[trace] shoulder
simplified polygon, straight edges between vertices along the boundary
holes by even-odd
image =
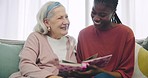
[[[27,37],[30,38],[42,38],[46,36],[42,34],[37,32],[34,32],[30,33],[31,34]]]
[[[118,25],[116,30],[116,34],[117,33],[121,36],[128,38],[130,41],[131,39],[134,40],[135,38],[134,33],[130,27],[122,24],[116,24]]]
[[[128,35],[134,35],[133,31],[129,26],[122,24],[117,24],[116,28],[115,29],[116,32]]]
[[[48,40],[45,38],[47,38],[46,35],[36,32],[32,32],[32,34],[31,32],[27,39],[27,41],[36,42],[40,42]]]
[[[88,26],[80,31],[81,32],[89,31],[95,28],[93,27],[95,26],[91,25],[89,26]]]
[[[129,26],[122,24],[117,24],[118,29],[124,31],[133,32],[131,28]]]
[[[91,26],[88,26],[80,31],[79,33],[80,35],[83,34],[88,34],[92,32],[94,32],[95,28],[93,25],[89,25]]]
[[[43,34],[36,32],[32,32],[32,34],[31,32],[29,36],[41,36]]]

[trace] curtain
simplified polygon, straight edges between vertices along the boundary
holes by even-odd
[[[36,15],[41,6],[46,2],[51,0],[0,0],[0,10],[1,8],[0,17],[0,38],[10,39],[25,40],[32,31],[36,23]],[[147,25],[147,21],[148,15],[147,17],[148,12],[147,7],[148,9],[148,0],[119,0],[119,3],[117,9],[117,13],[122,23],[130,27],[134,32],[136,39],[146,38],[148,35],[148,30],[147,32],[148,27]],[[70,24],[69,35],[73,36],[77,39],[78,34],[80,30],[92,24],[93,24],[90,15],[93,3],[93,0],[52,0],[54,1],[60,1],[65,7],[69,16]]]
[[[62,3],[65,7],[69,17],[70,23],[69,35],[74,36],[76,39],[78,35],[78,34],[81,29],[85,27],[85,0],[0,0],[0,10],[1,8],[0,17],[1,17],[0,22],[0,38],[8,39],[25,40],[28,36],[33,30],[33,29],[36,24],[36,15],[39,9],[40,9],[42,5],[48,1],[58,1]],[[80,7],[76,5],[81,5],[81,7]]]
[[[119,2],[118,6],[117,7],[117,13],[119,17],[123,24],[124,24],[130,27],[133,31],[135,35],[136,39],[142,39],[148,37],[148,30],[147,21],[148,15],[147,17],[148,12],[147,7],[148,9],[148,4],[147,6],[148,0],[118,0]],[[92,24],[92,21],[90,15],[90,10],[91,12],[92,7],[90,7],[88,11],[88,16],[90,17],[86,17],[89,18],[86,20],[90,22],[88,23],[86,24],[88,25]],[[92,6],[93,4],[93,0],[88,0],[89,5],[88,6]]]
[[[19,8],[17,7],[19,6],[18,3],[20,3],[16,0],[11,1],[13,0],[0,0],[0,10],[1,8],[0,17],[0,37],[3,38],[7,36],[8,36],[12,38],[17,38],[15,37],[17,33],[17,29],[16,29],[18,26],[18,21],[17,23],[18,19],[18,12],[17,12]],[[10,32],[12,33],[7,33]]]
[[[147,21],[148,15],[147,17],[148,12],[147,7],[148,9],[148,4],[147,6],[148,0],[119,0],[119,5],[117,11],[119,15],[119,16],[121,19],[123,23],[124,24],[130,27],[134,32],[136,39],[142,39],[148,37],[148,30]]]

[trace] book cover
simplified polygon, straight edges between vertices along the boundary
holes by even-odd
[[[84,63],[88,63],[90,65],[95,65],[99,67],[103,67],[107,65],[109,62],[112,56],[113,55],[108,55],[106,56],[100,57],[88,60],[81,62]]]
[[[72,70],[78,71],[82,71],[86,69],[87,65],[95,65],[99,67],[103,67],[107,65],[109,62],[112,56],[113,55],[108,55],[101,57],[97,57],[96,59],[96,53],[95,55],[90,57],[86,60],[81,63],[82,64],[71,62],[72,61],[63,60],[63,61],[58,64],[60,64],[59,67],[60,72],[65,71],[74,71]]]

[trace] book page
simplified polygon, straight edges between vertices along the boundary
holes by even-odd
[[[72,62],[73,61],[63,60],[63,61],[59,63],[59,68],[60,72],[65,71],[75,71],[73,70],[78,71],[82,71],[86,69],[87,67],[87,65],[95,65],[99,67],[105,67],[109,62],[112,56],[113,55],[106,55],[106,56],[95,58],[88,60],[82,62],[81,64]]]
[[[81,64],[75,63],[68,63],[60,62],[62,63],[58,63],[60,64],[59,68],[60,72],[65,71],[75,71],[73,70],[77,71],[81,71],[82,70],[81,67],[82,67]]]
[[[99,67],[105,67],[109,62],[112,56],[113,55],[109,55],[101,57],[100,57],[88,60],[84,61],[83,62],[83,63],[87,63],[91,65],[95,65]]]
[[[86,59],[87,60],[88,60],[92,59],[97,58],[98,54],[98,53],[95,54]]]
[[[62,63],[67,63],[74,64],[78,64],[72,61],[66,60],[62,60]]]

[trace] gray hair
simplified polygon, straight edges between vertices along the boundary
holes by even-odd
[[[61,3],[52,1],[50,1],[48,2],[42,6],[42,7],[39,11],[36,17],[37,21],[37,23],[35,27],[34,26],[34,31],[38,32],[42,34],[47,34],[48,32],[47,27],[45,25],[43,21],[44,21],[44,19],[48,17],[49,18],[51,18],[53,15],[52,10],[53,12],[53,9],[57,8],[55,7],[63,6]]]

